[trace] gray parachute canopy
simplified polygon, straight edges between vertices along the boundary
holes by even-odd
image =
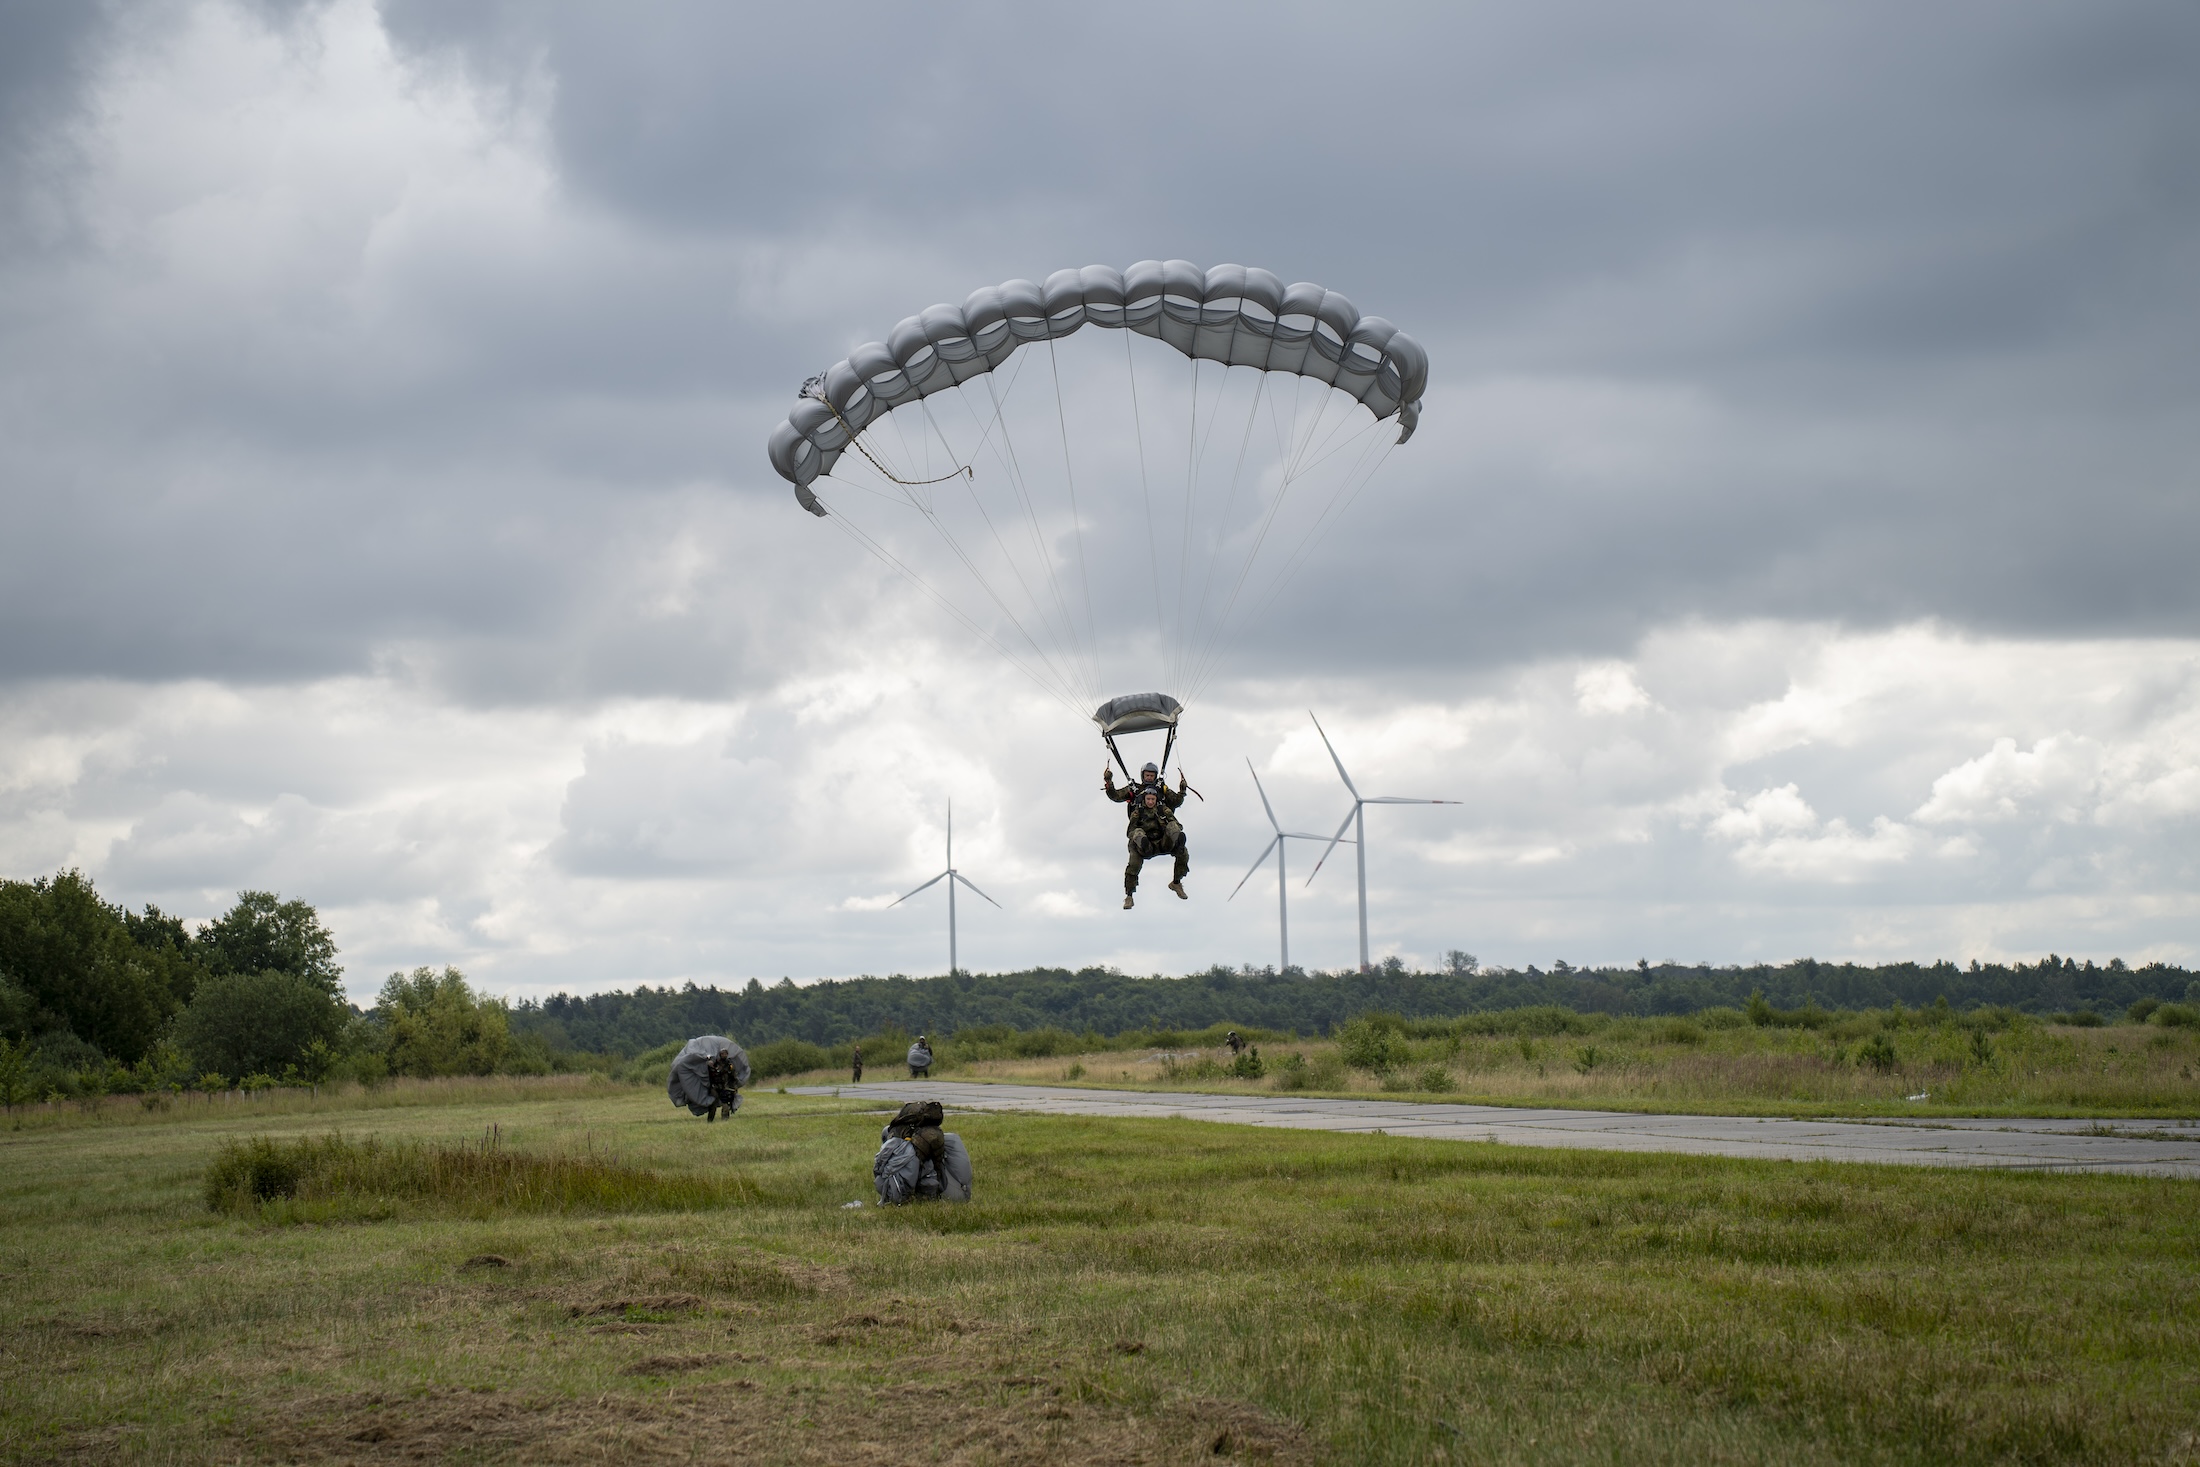
[[[1429,369],[1420,343],[1381,317],[1362,316],[1344,296],[1308,282],[1288,285],[1266,270],[1234,264],[1202,271],[1187,261],[1143,261],[1121,271],[1102,265],[1057,271],[1041,286],[1021,279],[974,291],[960,307],[940,303],[900,322],[884,343],[870,342],[805,385],[799,401],[769,439],[773,468],[793,484],[801,505],[820,517],[828,512],[808,488],[872,422],[892,410],[996,370],[1025,344],[1067,338],[1087,325],[1128,330],[1161,340],[1189,357],[1303,376],[1348,393],[1380,421],[1397,415],[1402,443],[1413,434]]]
[[[750,1062],[742,1048],[732,1040],[721,1036],[707,1035],[691,1039],[673,1060],[668,1081],[668,1092],[671,1104],[687,1106],[695,1115],[705,1114],[717,1102],[708,1082],[707,1072],[710,1061],[723,1049],[731,1051],[737,1085],[747,1087],[751,1076]]]

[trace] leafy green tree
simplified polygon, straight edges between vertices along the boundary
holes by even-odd
[[[178,1004],[164,966],[148,959],[133,940],[122,910],[104,901],[83,873],[72,870],[31,881],[0,881],[0,969],[32,1003],[28,1027],[39,1032],[63,1027],[109,1056],[134,1064],[159,1040]]]
[[[386,1060],[392,1074],[423,1077],[466,1074],[483,1075],[495,1072],[511,1050],[510,1016],[503,1000],[475,995],[459,969],[447,966],[439,973],[426,967],[388,977],[378,999],[374,1014],[390,1036]]]
[[[221,1074],[232,1082],[256,1073],[273,1074],[306,1061],[314,1043],[332,1046],[343,1032],[350,1011],[332,996],[320,978],[294,973],[272,970],[251,974],[225,973],[206,976],[176,1022],[174,1038],[194,1069]]]
[[[0,1037],[0,1102],[10,1112],[33,1097],[31,1069],[31,1049],[27,1042]]]
[[[217,973],[254,973],[278,971],[314,979],[333,997],[342,997],[342,968],[336,961],[337,945],[311,905],[301,900],[282,901],[276,893],[244,890],[228,912],[199,930],[194,945],[208,968]]]

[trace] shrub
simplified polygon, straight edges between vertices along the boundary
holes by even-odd
[[[1590,1074],[1602,1064],[1607,1056],[1593,1044],[1577,1048],[1573,1057],[1573,1067],[1580,1073],[1584,1075]]]
[[[1890,1072],[1896,1067],[1897,1057],[1893,1043],[1886,1032],[1882,1031],[1871,1036],[1860,1045],[1857,1052],[1857,1061],[1882,1073]]]
[[[1387,1072],[1400,1056],[1401,1045],[1396,1031],[1383,1023],[1375,1016],[1363,1015],[1349,1021],[1337,1031],[1338,1051],[1344,1064],[1352,1068],[1375,1073]]]
[[[2189,1028],[2200,1027],[2200,1006],[2181,1004],[2163,1004],[2155,1009],[2150,1016],[2152,1024],[2164,1027],[2182,1027]]]
[[[1082,1079],[1087,1071],[1081,1062],[1073,1062],[1065,1073],[1065,1079],[1070,1080]]]
[[[244,1142],[228,1142],[210,1167],[204,1182],[204,1198],[209,1209],[240,1211],[264,1202],[295,1195],[313,1143],[297,1143],[287,1149],[264,1137]]]
[[[1663,1042],[1669,1043],[1695,1045],[1705,1042],[1705,1032],[1697,1023],[1685,1018],[1670,1017],[1659,1021],[1654,1031],[1655,1037]]]
[[[721,1205],[752,1195],[744,1183],[703,1177],[668,1175],[594,1155],[539,1155],[505,1150],[494,1136],[479,1144],[383,1144],[331,1135],[283,1144],[264,1138],[228,1143],[208,1170],[203,1191],[207,1205],[218,1212],[257,1213],[273,1222],[346,1215],[386,1216],[399,1202],[440,1206],[475,1216],[522,1212],[682,1210]]]
[[[1253,1046],[1234,1058],[1230,1066],[1230,1072],[1234,1077],[1257,1080],[1266,1073],[1266,1068],[1260,1056],[1258,1046]]]
[[[1421,1068],[1416,1077],[1417,1089],[1429,1093],[1447,1093],[1455,1087],[1450,1072],[1444,1065],[1430,1064]]]
[[[2161,1000],[2151,996],[2145,996],[2135,1001],[2125,1010],[2128,1021],[2136,1024],[2147,1022],[2149,1018],[2161,1005]]]
[[[748,1051],[754,1081],[758,1081],[828,1068],[833,1058],[824,1048],[803,1040],[790,1038],[772,1041]]]
[[[1292,1091],[1310,1088],[1310,1069],[1302,1052],[1294,1051],[1279,1061],[1275,1068],[1274,1088],[1280,1091]]]
[[[2080,1009],[2055,1016],[2057,1021],[2068,1026],[2090,1028],[2103,1026],[2105,1022],[2101,1016],[2090,1009]]]
[[[1695,1016],[1696,1022],[1707,1030],[1715,1031],[1746,1027],[1751,1021],[1741,1010],[1725,1006],[1715,1006],[1700,1011]]]
[[[1974,1065],[1982,1067],[1991,1065],[1995,1058],[1995,1050],[1987,1032],[1983,1029],[1973,1030],[1971,1046],[1971,1059]]]

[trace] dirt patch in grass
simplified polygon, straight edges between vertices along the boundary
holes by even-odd
[[[568,1305],[566,1313],[570,1318],[584,1318],[633,1312],[644,1313],[667,1313],[690,1312],[702,1307],[703,1300],[695,1294],[672,1294],[666,1295],[613,1299]]]
[[[1185,1398],[1146,1414],[1045,1394],[911,1382],[900,1386],[772,1389],[747,1380],[702,1383],[664,1395],[569,1400],[498,1393],[443,1393],[402,1400],[373,1395],[308,1404],[293,1415],[294,1424],[237,1443],[244,1460],[380,1464],[460,1457],[487,1462],[688,1462],[699,1458],[892,1467],[919,1459],[951,1464],[1164,1464],[1229,1461],[1291,1464],[1312,1461],[1312,1451],[1299,1430],[1241,1403]],[[633,1374],[708,1368],[684,1363],[700,1356],[638,1362]]]

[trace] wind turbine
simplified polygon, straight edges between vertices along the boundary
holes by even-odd
[[[1275,834],[1273,839],[1256,860],[1227,900],[1232,900],[1272,851],[1276,854],[1278,867],[1279,939],[1280,957],[1279,972],[1289,969],[1288,944],[1287,892],[1284,847],[1286,841],[1293,838],[1317,841],[1325,839],[1316,834],[1282,831],[1255,770],[1248,759],[1248,767]]]
[[[948,802],[946,840],[947,866],[945,870],[889,905],[889,909],[893,906],[898,905],[943,880],[948,880],[950,943],[950,977],[959,972],[957,948],[957,915],[955,886],[958,882],[998,908],[1000,904],[983,892],[954,868],[952,852],[952,803]]]
[[[1361,797],[1316,718],[1310,711],[1311,716],[1345,786],[1353,796],[1353,806],[1308,878],[1308,886],[1336,844],[1342,841],[1346,827],[1353,827],[1358,861],[1358,900],[1360,969],[1364,972],[1370,968],[1367,911],[1367,889],[1364,832],[1364,807],[1369,804],[1460,804],[1456,801],[1407,797]]]

